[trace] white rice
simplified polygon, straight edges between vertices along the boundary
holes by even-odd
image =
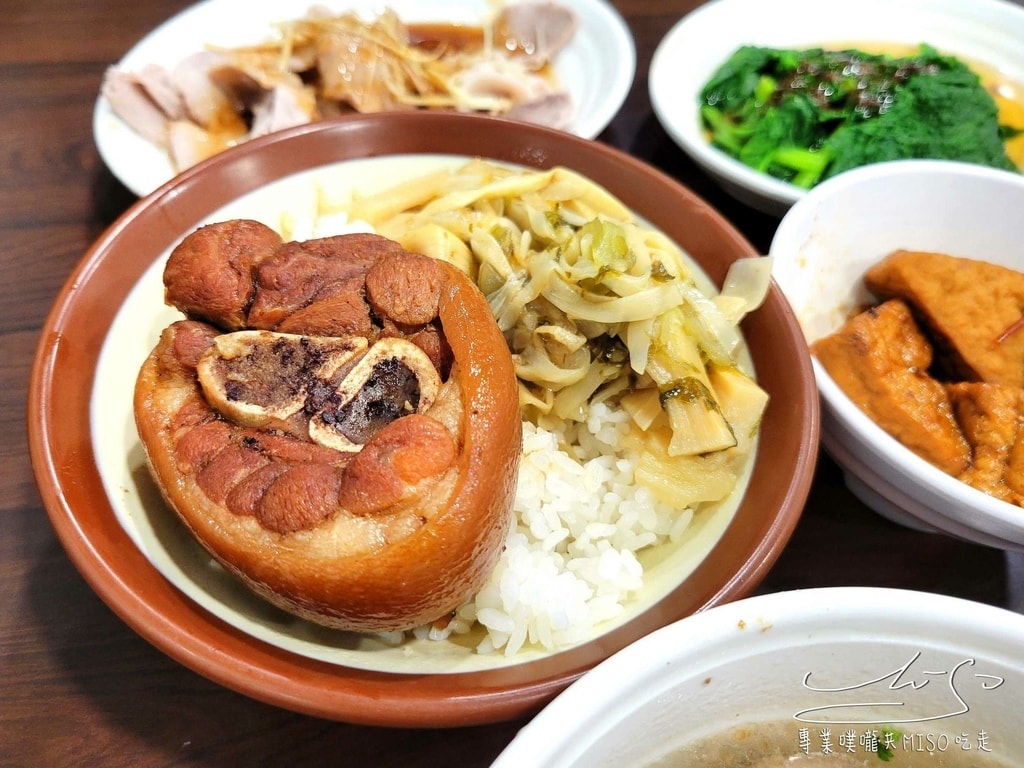
[[[643,569],[637,557],[638,550],[680,537],[693,515],[688,511],[681,512],[654,500],[648,491],[634,482],[635,462],[620,452],[621,436],[628,429],[627,414],[593,403],[587,423],[567,423],[557,433],[523,423],[523,451],[514,506],[516,515],[503,552],[488,582],[444,629],[421,628],[416,636],[438,639],[469,632],[476,623],[486,629],[486,636],[476,649],[481,653],[501,652],[512,656],[526,644],[554,651],[589,638],[595,626],[618,615],[643,583]]]

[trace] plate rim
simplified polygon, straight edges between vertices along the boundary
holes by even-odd
[[[549,129],[492,117],[393,113],[355,116],[316,123],[258,139],[218,155],[175,178],[129,208],[85,254],[60,291],[43,328],[32,369],[29,394],[29,443],[33,467],[48,516],[68,555],[93,589],[131,628],[177,661],[226,687],[262,701],[310,715],[356,723],[413,727],[459,726],[494,722],[532,713],[563,688],[609,654],[676,617],[681,586],[632,621],[584,645],[524,664],[484,671],[431,675],[368,671],[310,659],[264,643],[228,625],[177,591],[134,546],[110,506],[92,453],[90,413],[94,365],[119,304],[109,297],[124,296],[153,260],[143,257],[133,264],[111,260],[109,250],[126,228],[151,223],[175,233],[172,241],[221,204],[265,182],[302,169],[284,159],[264,172],[273,176],[256,179],[248,158],[270,142],[328,142],[333,151],[354,153],[330,160],[364,157],[359,141],[394,132],[397,125],[418,137],[425,121],[459,122],[477,142],[495,143],[487,129],[506,122],[523,142],[516,147],[502,146],[496,159],[544,168],[554,164],[555,150],[574,144],[601,166],[602,184],[628,170],[658,179],[695,203],[699,217],[722,217],[686,187],[643,162],[609,146]],[[741,567],[728,581],[708,577],[706,564],[720,548],[718,544],[685,582],[694,611],[748,594],[763,578],[791,536],[809,492],[819,439],[819,407],[808,355],[799,358],[800,369],[799,435],[792,435],[795,472],[770,501],[780,509],[765,528],[745,535]],[[779,288],[773,284],[767,301],[787,328],[793,345],[803,338]],[[58,397],[61,369],[89,372],[90,385]],[[724,234],[742,254],[755,255],[755,249],[729,224]],[[145,230],[152,242],[145,253],[163,253],[168,235]],[[212,182],[211,168],[224,171]],[[418,150],[433,154],[443,151],[433,147]],[[104,525],[98,529],[88,527],[96,519]],[[444,709],[428,706],[444,701]],[[631,194],[651,195],[646,189]]]

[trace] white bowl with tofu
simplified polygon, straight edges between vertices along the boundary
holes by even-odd
[[[771,246],[774,276],[792,305],[810,346],[840,331],[853,315],[886,299],[865,286],[865,274],[887,256],[898,250],[934,253],[1009,268],[1007,272],[977,266],[978,279],[942,277],[943,260],[923,259],[902,281],[922,285],[937,280],[926,292],[928,299],[907,299],[917,326],[932,348],[933,364],[922,371],[920,358],[898,371],[892,361],[908,350],[900,333],[879,328],[880,317],[864,318],[856,342],[846,339],[847,351],[873,336],[887,339],[890,371],[877,359],[855,357],[830,374],[817,354],[813,362],[822,405],[822,445],[844,471],[847,486],[869,507],[896,522],[1007,550],[1024,551],[1024,511],[1016,488],[1024,478],[1024,415],[1005,406],[1018,402],[1012,390],[1024,385],[1024,273],[1024,201],[1024,175],[947,161],[909,160],[857,168],[822,184],[794,205],[781,222]],[[917,408],[925,419],[952,419],[967,443],[967,462],[960,470],[940,468],[926,448],[913,450],[894,436],[915,430],[921,440],[928,440],[931,429],[907,424]],[[915,402],[865,402],[875,395],[910,389],[920,393]],[[988,374],[975,358],[981,353],[1002,358],[1003,374]],[[946,387],[951,381],[995,377],[984,386]],[[956,295],[949,286],[959,281],[972,287],[967,296]],[[999,396],[1002,410],[982,408],[988,395]],[[887,409],[896,415],[883,428],[879,414]],[[935,336],[936,317],[945,317],[943,334]],[[851,387],[848,380],[859,375],[860,383]],[[922,385],[921,376],[939,383]]]

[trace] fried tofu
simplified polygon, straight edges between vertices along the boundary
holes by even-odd
[[[886,431],[916,453],[963,482],[1000,500],[1024,507],[1024,274],[992,264],[930,252],[896,251],[867,271],[864,285],[883,302],[850,319],[840,330],[812,344],[812,351],[843,391]]]
[[[956,477],[962,481],[994,497],[1020,505],[1024,491],[1024,390],[1001,385],[973,382],[957,382],[947,387],[957,420],[973,451],[971,465]]]
[[[941,364],[943,378],[955,381],[980,381],[1024,388],[1024,273],[981,261],[935,253],[903,250],[893,253],[867,271],[864,280],[866,287],[882,300],[898,297],[909,305],[922,328],[935,346],[935,353]]]
[[[836,383],[851,400],[887,432],[923,458],[950,474],[959,475],[970,466],[971,450],[955,419],[946,387],[928,374],[933,354],[932,348],[916,323],[908,306],[902,301],[894,299],[854,316],[838,331],[815,342],[812,351]]]

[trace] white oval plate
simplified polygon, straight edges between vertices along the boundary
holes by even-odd
[[[621,107],[632,85],[636,67],[635,44],[630,30],[618,12],[605,0],[556,0],[576,13],[579,23],[575,35],[553,64],[556,78],[572,96],[576,115],[568,131],[584,138],[595,138],[609,123]],[[258,43],[272,37],[273,23],[302,17],[307,7],[274,0],[204,0],[167,20],[132,47],[116,66],[131,72],[151,63],[169,66],[208,45],[231,47]],[[100,95],[93,111],[93,134],[101,158],[115,176],[136,195],[144,196],[176,175],[166,153],[137,134],[113,112],[107,100]],[[492,7],[486,0],[351,0],[323,0],[317,4],[335,13],[356,11],[370,19],[390,7],[402,20],[412,22],[450,21],[472,24],[480,22]]]

